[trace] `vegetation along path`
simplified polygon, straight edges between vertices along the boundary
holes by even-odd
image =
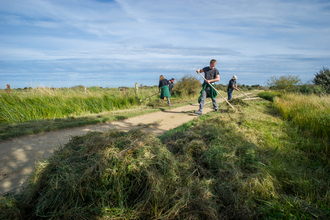
[[[49,157],[55,149],[66,144],[74,136],[79,136],[91,131],[98,131],[102,132],[107,131],[110,129],[115,129],[123,131],[139,128],[146,130],[152,131],[155,135],[159,135],[169,130],[179,126],[197,117],[193,112],[198,109],[199,103],[194,104],[171,109],[139,116],[120,121],[111,122],[107,123],[75,128],[66,129],[38,134],[15,138],[6,141],[0,142],[0,195],[10,191],[17,190],[25,184],[28,177],[33,171],[38,160]],[[208,103],[208,107],[204,108],[203,114],[213,111],[213,110],[209,101]],[[222,102],[224,101],[221,97],[217,102]]]

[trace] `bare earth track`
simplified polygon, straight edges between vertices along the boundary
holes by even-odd
[[[0,142],[0,195],[13,191],[14,192],[18,192],[26,183],[28,177],[33,171],[38,160],[49,157],[55,149],[68,143],[71,137],[83,135],[90,131],[96,131],[105,132],[114,129],[125,131],[138,128],[151,131],[156,135],[159,135],[169,130],[177,127],[199,116],[191,112],[198,109],[199,103],[195,104],[174,108],[164,111],[156,112],[131,118],[124,120],[82,127],[72,128],[32,135],[15,138],[6,141]],[[210,101],[205,106],[203,114],[207,113],[213,110],[210,106]],[[218,99],[218,102],[223,102],[223,99]]]

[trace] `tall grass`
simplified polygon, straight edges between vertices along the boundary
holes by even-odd
[[[155,92],[156,88],[142,89],[140,90],[139,97],[136,96],[133,88],[128,88],[127,87],[125,97],[119,89],[105,89],[93,87],[87,89],[86,94],[83,89],[57,89],[39,88],[24,90],[12,90],[10,97],[6,92],[2,91],[0,93],[0,123],[14,123],[25,122],[33,120],[47,119],[64,118],[68,116],[78,116],[91,113],[97,113],[114,110],[130,108],[139,105],[139,99]]]
[[[274,100],[274,106],[282,115],[284,119],[292,121],[293,124],[304,130],[309,131],[315,135],[324,139],[328,140],[330,135],[330,96],[325,96],[321,97],[314,95],[287,94],[286,94],[281,97],[276,97]]]
[[[270,101],[273,101],[275,97],[280,96],[281,96],[281,93],[280,92],[268,91],[264,91],[259,93],[259,97],[263,98]]]

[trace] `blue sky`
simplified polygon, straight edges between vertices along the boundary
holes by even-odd
[[[167,78],[180,78],[185,75],[197,75],[195,70],[207,66],[212,58],[218,61],[216,68],[220,71],[220,83],[227,84],[233,74],[238,76],[238,83],[250,85],[258,84],[264,85],[271,76],[299,75],[303,83],[313,79],[315,73],[324,67],[330,68],[330,1],[306,0],[293,1],[267,0],[235,0],[231,1],[217,0],[100,0],[16,0],[12,1],[0,0],[0,88],[5,88],[8,83],[14,88],[22,88],[32,86],[69,87],[77,85],[111,87],[126,86],[133,87],[135,83],[152,86],[158,84],[159,75],[163,75]]]

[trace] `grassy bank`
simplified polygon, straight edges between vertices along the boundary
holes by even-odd
[[[134,88],[127,88],[125,91],[125,96],[119,89],[91,87],[93,88],[87,88],[86,93],[83,88],[58,89],[40,88],[21,90],[13,90],[9,96],[5,91],[0,91],[0,123],[5,123],[9,124],[25,122],[33,120],[53,119],[58,118],[64,118],[70,116],[80,116],[86,114],[95,114],[108,111],[131,108],[140,105],[139,100],[156,92],[156,88],[140,89],[139,96],[136,95]]]
[[[316,95],[305,95],[289,94],[285,94],[281,98],[277,97],[274,100],[274,106],[281,114],[284,119],[292,121],[293,125],[298,127],[303,130],[311,132],[311,133],[324,139],[324,140],[328,140],[330,135],[330,100],[329,96],[320,97]]]
[[[0,205],[0,217],[16,219],[38,219],[42,218],[55,219],[189,219],[330,219],[330,167],[329,158],[324,155],[310,152],[310,148],[324,148],[325,144],[321,137],[312,135],[307,137],[303,131],[292,126],[290,122],[278,116],[280,112],[272,107],[272,103],[266,100],[246,102],[237,100],[231,102],[239,111],[232,114],[227,105],[221,104],[220,112],[211,112],[164,134],[158,138],[151,134],[138,130],[128,132],[90,133],[81,137],[74,137],[71,142],[55,153],[51,159],[40,162],[27,187],[21,195],[2,197]]]

